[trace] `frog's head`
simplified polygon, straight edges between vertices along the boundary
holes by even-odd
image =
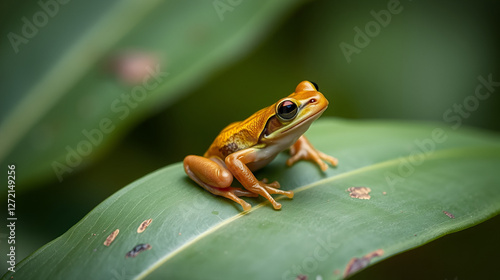
[[[288,135],[298,138],[308,129],[312,122],[318,118],[326,109],[328,106],[328,100],[318,91],[318,87],[315,83],[308,81],[303,81],[296,87],[295,92],[287,97],[280,100],[274,105],[275,109],[275,117],[270,119],[266,128],[266,138],[280,138],[285,137]]]

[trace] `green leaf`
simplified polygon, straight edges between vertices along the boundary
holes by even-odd
[[[19,180],[19,191],[25,187],[24,180],[37,183],[41,178],[62,179],[75,170],[84,166],[107,147],[111,146],[112,140],[123,134],[132,125],[166,105],[204,80],[216,69],[235,60],[239,56],[248,51],[289,11],[301,1],[233,1],[229,3],[218,1],[161,1],[157,0],[135,1],[90,1],[74,0],[61,5],[58,1],[33,1],[27,5],[18,5],[21,9],[13,10],[6,33],[29,37],[25,44],[13,39],[2,40],[0,53],[2,82],[0,86],[0,133],[2,137],[0,144],[0,160],[4,165],[14,163],[24,174]],[[135,58],[131,53],[139,55],[138,65],[149,70],[148,86],[140,80],[137,84],[123,78],[118,66],[112,67],[116,62]],[[39,3],[52,3],[48,9]]]
[[[302,273],[313,280],[319,275],[324,279],[341,279],[351,258],[359,258],[376,251],[381,254],[370,260],[372,264],[396,254],[420,246],[444,235],[478,224],[500,212],[500,194],[498,166],[500,166],[500,136],[465,128],[455,130],[437,124],[373,121],[350,121],[331,119],[323,119],[315,123],[307,134],[313,144],[319,149],[338,158],[340,164],[324,173],[310,162],[300,162],[290,168],[284,167],[287,155],[283,154],[255,175],[279,181],[283,189],[294,190],[296,195],[292,200],[280,197],[283,209],[277,212],[262,198],[248,199],[254,206],[249,213],[241,213],[238,205],[226,199],[213,196],[196,185],[187,178],[180,163],[165,167],[136,181],[119,191],[99,205],[66,233],[35,252],[16,267],[15,277],[21,279],[114,279],[293,279]],[[365,200],[350,197],[346,189],[360,186],[371,188],[371,199]],[[153,247],[133,258],[125,258],[125,254],[138,244],[149,244]],[[115,228],[121,231],[110,247],[102,245],[106,238]],[[151,217],[153,221],[143,234],[135,232],[139,225]],[[8,279],[12,274],[6,274],[3,279]]]

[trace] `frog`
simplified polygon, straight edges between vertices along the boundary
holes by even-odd
[[[338,165],[338,159],[321,152],[314,148],[304,134],[310,126],[327,108],[329,103],[325,96],[320,92],[317,84],[306,80],[299,83],[292,94],[279,100],[274,104],[258,111],[243,121],[231,123],[220,132],[203,156],[189,155],[184,158],[183,164],[185,172],[193,181],[206,190],[215,195],[227,198],[241,205],[244,212],[249,211],[253,206],[240,197],[256,197],[261,196],[268,200],[276,210],[281,209],[281,204],[274,199],[272,195],[282,195],[292,199],[295,193],[291,190],[282,190],[279,182],[275,181],[270,183],[266,177],[259,181],[253,173],[269,164],[280,153],[288,149],[290,150],[290,158],[286,160],[286,165],[291,166],[300,160],[312,161],[324,172],[329,168],[328,164],[334,167]],[[235,177],[244,188],[231,187]]]

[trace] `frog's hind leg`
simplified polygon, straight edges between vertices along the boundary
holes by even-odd
[[[235,188],[231,187],[233,176],[227,169],[223,161],[216,157],[207,158],[203,157],[190,155],[184,159],[184,168],[189,177],[199,185],[213,194],[228,198],[238,203],[242,206],[244,211],[247,211],[251,209],[251,205],[243,200],[238,196],[257,197],[258,195],[252,192],[239,188]]]
[[[255,149],[251,148],[247,149],[244,149],[229,155],[225,160],[226,165],[228,168],[237,179],[247,190],[260,195],[267,199],[273,206],[275,210],[281,209],[281,204],[276,201],[270,194],[279,194],[287,196],[289,198],[293,198],[294,194],[293,191],[286,191],[278,189],[280,186],[278,182],[274,182],[269,184],[267,179],[260,181],[256,179],[252,172],[246,164],[250,162],[255,162],[256,158],[256,154]]]

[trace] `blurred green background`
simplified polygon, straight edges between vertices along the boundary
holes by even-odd
[[[393,119],[440,122],[451,126],[457,123],[443,117],[449,109],[456,118],[455,106],[471,99],[480,83],[478,76],[500,82],[498,18],[500,3],[496,1],[238,1],[86,1],[74,0],[67,3],[51,1],[46,18],[36,14],[45,9],[40,4],[5,1],[0,4],[0,22],[3,39],[0,45],[0,110],[1,126],[0,160],[4,169],[9,164],[16,164],[17,255],[22,258],[63,233],[99,203],[125,185],[163,166],[180,161],[188,154],[202,154],[221,129],[230,122],[239,120],[291,93],[299,82],[306,79],[315,81],[331,103],[324,115],[357,119]],[[494,262],[495,250],[500,249],[493,233],[500,229],[498,217],[476,227],[444,238],[386,261],[356,276],[360,279],[383,275],[397,277],[402,270],[411,275],[430,276],[434,279],[463,279]],[[68,153],[67,146],[75,148],[84,138],[81,131],[97,129],[102,119],[109,119],[117,127],[109,134],[103,133],[102,141],[59,181],[53,169],[54,161],[64,163]],[[463,124],[500,132],[500,100],[498,87],[484,100],[479,100],[460,120]],[[116,101],[123,106],[122,94],[130,94],[158,64],[163,74],[162,80],[122,119],[111,104]],[[38,21],[37,31],[23,35],[24,17],[33,24]],[[129,66],[143,69],[149,67],[151,71],[126,72]],[[492,261],[478,263],[475,259],[479,254]],[[7,236],[2,228],[0,239],[4,249]],[[5,271],[5,255],[2,251],[0,268]],[[341,49],[347,44],[351,46],[349,56]],[[6,200],[6,191],[0,195]]]

